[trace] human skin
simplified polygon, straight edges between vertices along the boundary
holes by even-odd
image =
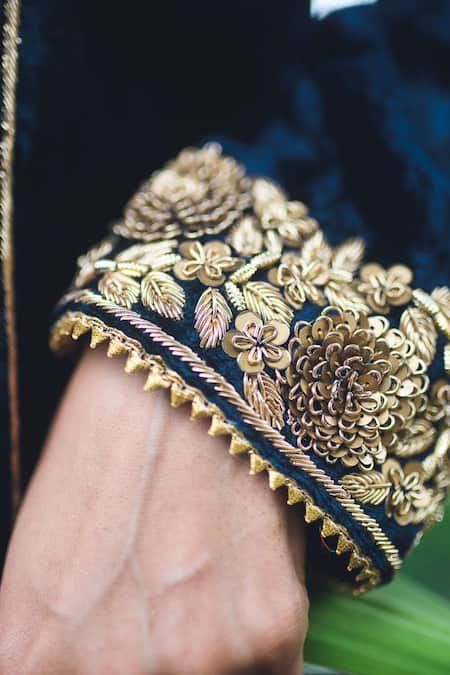
[[[249,477],[245,460],[229,456],[225,439],[207,436],[205,422],[190,422],[187,408],[171,409],[166,392],[146,393],[139,376],[125,376],[118,360],[110,361],[100,349],[84,354],[63,398],[37,469],[21,509],[9,549],[0,592],[0,675],[224,675],[263,674],[298,675],[302,672],[302,652],[307,623],[307,596],[304,584],[304,540],[300,514],[285,504],[285,497],[268,490],[265,476]]]

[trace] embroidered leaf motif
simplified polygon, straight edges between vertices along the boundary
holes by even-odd
[[[366,313],[370,312],[362,297],[356,290],[349,285],[332,281],[325,287],[325,293],[329,304],[337,307],[342,310],[354,310],[358,312]]]
[[[170,276],[163,272],[155,271],[149,273],[142,279],[141,286],[142,303],[147,307],[164,317],[169,319],[180,320],[183,316],[183,310],[185,303],[185,293],[182,287]]]
[[[113,248],[113,242],[110,237],[101,241],[98,245],[93,247],[85,254],[78,258],[78,273],[75,278],[74,285],[78,288],[80,288],[91,281],[98,273],[95,268],[95,263],[99,260],[109,255]]]
[[[138,301],[140,292],[140,286],[138,282],[129,276],[121,272],[115,271],[110,272],[106,272],[99,281],[98,286],[99,292],[108,300],[122,306],[129,308]]]
[[[435,300],[446,317],[450,319],[450,289],[447,287],[438,287],[431,293],[431,297]]]
[[[232,316],[231,310],[222,294],[216,288],[208,287],[202,294],[199,299],[195,308],[195,328],[200,337],[200,346],[205,349],[209,349],[217,346],[225,334],[229,326]]]
[[[417,419],[410,422],[406,428],[399,433],[399,439],[394,448],[395,454],[400,457],[410,457],[420,454],[428,449],[435,440],[436,430],[430,422],[424,419]]]
[[[408,339],[414,344],[417,354],[425,361],[426,365],[430,364],[434,357],[436,349],[437,334],[434,322],[432,318],[417,308],[412,307],[405,310],[402,315],[400,321],[400,328],[405,334]]]
[[[380,472],[372,471],[364,474],[352,474],[344,476],[340,481],[348,491],[352,497],[364,504],[379,505],[385,500],[389,493],[391,488],[391,484],[385,480],[384,476]]]
[[[137,262],[145,264],[152,264],[156,258],[170,254],[177,245],[177,240],[166,240],[158,242],[143,244],[136,244],[129,247],[120,252],[116,257],[117,262]]]
[[[364,253],[364,244],[362,239],[358,238],[353,238],[348,240],[334,250],[332,269],[343,270],[353,275],[357,271],[361,264]]]
[[[237,285],[230,281],[226,281],[225,284],[225,289],[228,299],[235,309],[240,312],[246,310],[246,305],[244,297],[241,291]]]
[[[271,319],[280,319],[289,324],[292,320],[293,316],[293,312],[285,302],[279,290],[267,282],[257,281],[249,282],[243,287],[243,292],[247,308],[260,316],[263,321],[267,321]]]
[[[318,231],[308,239],[304,244],[301,251],[301,258],[304,263],[309,264],[319,261],[326,267],[330,262],[332,253],[331,248],[326,241],[322,232]]]
[[[251,256],[261,252],[263,245],[263,235],[261,230],[257,225],[255,219],[250,216],[246,216],[239,221],[233,229],[229,238],[229,242],[240,256]]]
[[[244,393],[249,404],[260,417],[274,428],[281,430],[284,425],[285,405],[274,381],[264,371],[257,374],[244,374]]]

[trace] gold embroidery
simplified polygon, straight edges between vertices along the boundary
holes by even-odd
[[[98,288],[106,300],[91,292],[70,294],[70,299],[93,304],[136,327],[184,361],[222,397],[232,402],[243,418],[293,464],[310,475],[367,528],[394,568],[399,565],[399,554],[376,523],[356,502],[384,507],[388,515],[401,525],[421,522],[427,526],[439,518],[448,481],[449,462],[443,434],[449,423],[448,400],[445,387],[434,388],[429,402],[426,369],[435,356],[438,330],[450,337],[450,291],[444,287],[429,294],[410,288],[412,273],[400,264],[386,270],[375,264],[361,266],[364,249],[361,239],[351,239],[333,250],[302,202],[290,202],[280,188],[264,179],[248,180],[234,160],[220,156],[218,148],[205,148],[200,151],[190,150],[151,178],[132,208],[137,219],[130,230],[121,222],[114,232],[145,241],[119,252],[111,261],[109,251],[84,262],[91,282],[98,276]],[[221,348],[236,360],[243,373],[243,398],[189,349],[129,309],[137,301],[165,318],[181,320],[186,300],[184,290],[171,275],[185,282],[193,281],[190,300],[194,300],[194,325],[201,349]],[[287,485],[290,504],[299,500],[296,486],[253,452],[250,466],[254,472],[268,468],[271,488]],[[196,416],[205,415],[205,404],[180,382],[169,386],[174,406],[190,399]],[[311,453],[359,472],[347,474],[339,485],[307,455]],[[291,326],[294,314],[308,302],[325,308],[316,319]],[[406,304],[412,298],[415,304],[404,310],[397,329],[383,316],[369,316],[372,308],[384,315],[393,306]],[[212,417],[211,433],[231,433],[229,423],[219,416]],[[310,523],[323,512],[308,501],[305,518]],[[287,423],[297,439],[297,448],[290,445],[281,433]],[[211,211],[206,194],[214,193],[224,210]],[[203,233],[215,234],[229,227],[226,237],[192,241]],[[167,380],[150,372],[146,387],[150,389]],[[234,437],[232,453],[245,452],[246,440]],[[130,373],[143,365],[136,354],[126,362]],[[110,355],[123,352],[123,342],[116,340],[109,345]],[[241,209],[230,206],[230,191],[236,201],[242,197]],[[348,570],[358,565],[358,555],[353,551]],[[336,552],[345,551],[345,538],[339,537]],[[101,340],[101,334],[93,331],[91,341]],[[237,312],[234,329],[228,330]],[[444,427],[439,436],[436,422]],[[288,350],[284,346],[293,331]],[[331,531],[324,521],[324,532]]]
[[[158,271],[151,271],[142,279],[141,286],[141,297],[143,305],[149,308],[164,317],[176,320],[180,320],[183,315],[183,310],[186,301],[184,289],[173,280],[171,276],[164,272]]]
[[[243,288],[243,293],[246,305],[249,310],[259,315],[264,322],[273,319],[280,320],[289,323],[292,321],[293,315],[292,311],[284,301],[279,291],[270,284],[262,281],[248,281]]]
[[[98,283],[98,288],[104,297],[112,302],[129,308],[138,301],[140,294],[140,285],[136,280],[132,278],[131,274],[125,274],[119,271],[113,271],[104,273]]]
[[[280,380],[280,388],[285,399],[289,404],[291,429],[298,439],[298,446],[305,451],[313,451],[330,463],[340,461],[347,466],[358,466],[365,470],[372,470],[374,465],[385,461],[388,448],[397,440],[395,433],[404,423],[406,418],[414,416],[417,409],[416,403],[428,384],[422,373],[422,363],[409,352],[409,346],[402,335],[389,329],[389,323],[375,316],[372,323],[365,317],[349,311],[327,310],[312,323],[298,322],[295,328],[295,337],[290,341],[291,366],[287,369],[285,378]]]
[[[438,423],[442,423],[446,428],[450,427],[450,383],[445,380],[441,379],[434,384],[431,391],[430,400],[424,414],[426,418],[435,424]]]
[[[176,159],[168,163],[163,170],[155,173],[141,188],[128,204],[125,210],[124,220],[114,226],[114,232],[125,237],[147,241],[177,237],[181,234],[186,237],[198,237],[204,234],[216,234],[231,226],[250,205],[251,180],[245,176],[243,168],[231,158],[222,156],[220,146],[212,143],[199,150],[192,148],[182,151]]]
[[[438,330],[450,341],[450,288],[445,287],[438,287],[429,295],[420,289],[413,290],[413,299],[418,309],[432,318]],[[450,375],[450,342],[444,348],[444,368],[446,373]]]
[[[435,355],[437,339],[437,332],[433,321],[431,317],[420,310],[413,307],[405,309],[400,320],[400,328],[414,345],[417,353],[424,361],[428,366],[433,360]]]
[[[174,266],[174,273],[180,279],[190,281],[197,277],[202,284],[215,287],[223,285],[226,277],[224,273],[235,269],[241,260],[232,257],[229,246],[219,241],[212,241],[203,245],[198,241],[192,241],[190,242],[184,242],[179,246],[179,251],[182,257]]]
[[[403,265],[395,265],[386,270],[376,263],[365,264],[361,269],[360,274],[361,281],[358,286],[358,290],[366,299],[371,309],[377,312],[384,314],[388,313],[391,306],[396,306],[403,305],[410,301],[412,294],[411,289],[409,286],[412,280],[412,274],[410,270]]]
[[[249,373],[259,373],[263,370],[265,365],[274,369],[285,369],[291,360],[288,351],[282,347],[289,338],[289,325],[272,319],[265,323],[257,316],[251,312],[243,312],[236,317],[235,324],[236,328],[227,332],[222,343],[223,350],[229,355],[237,358],[237,363],[242,371]]]
[[[263,234],[255,218],[251,216],[246,216],[239,221],[233,228],[228,240],[234,249],[239,255],[249,257],[257,254],[262,251],[264,241]]]
[[[104,310],[122,321],[128,322],[157,343],[163,343],[165,348],[214,386],[217,393],[224,399],[232,403],[245,420],[271,442],[276,449],[290,459],[293,465],[304,471],[320,485],[348,511],[358,523],[363,524],[383,552],[390,565],[395,569],[399,569],[401,565],[401,558],[395,546],[382,530],[376,520],[366,514],[342,486],[334,482],[326,472],[315,464],[308,456],[289,444],[278,431],[261,419],[246,402],[241,399],[233,387],[220,375],[207,365],[186,345],[182,345],[154,324],[144,319],[134,312],[118,307],[89,291],[69,294],[70,300],[91,304]],[[56,326],[53,331],[52,348],[57,349],[61,342],[63,343],[68,334]]]
[[[381,473],[373,471],[366,474],[350,474],[342,478],[341,482],[355,498],[365,504],[378,505],[384,502],[387,515],[394,518],[401,525],[420,522],[424,520],[432,500],[432,492],[424,486],[425,472],[422,464],[418,462],[409,462],[403,468],[398,461],[393,459],[388,459],[382,466]]]
[[[435,439],[436,435],[436,429],[426,418],[419,417],[409,422],[406,426],[397,432],[397,441],[392,448],[392,452],[398,457],[409,457],[421,454],[427,450],[431,446]]]
[[[86,253],[80,256],[77,261],[78,271],[74,280],[73,283],[76,288],[81,288],[92,281],[98,274],[95,264],[100,260],[108,256],[113,251],[113,242],[111,237],[108,237],[92,248]]]
[[[285,405],[283,399],[278,391],[274,382],[264,371],[254,373],[244,373],[243,384],[244,395],[249,404],[258,415],[266,422],[276,429],[280,430],[284,427]]]
[[[352,287],[353,277],[360,264],[364,250],[362,241],[358,239],[352,239],[344,243],[333,252],[324,237],[322,232],[318,231],[309,239],[305,242],[299,253],[288,252],[282,256],[281,265],[269,271],[269,281],[275,285],[283,288],[285,297],[289,304],[296,309],[301,309],[307,300],[318,305],[325,305],[326,301],[342,309],[352,309],[366,313],[368,309],[360,294]]]
[[[288,493],[287,503],[291,505],[305,503],[305,519],[309,522],[322,520],[321,536],[327,539],[327,547],[339,556],[349,555],[348,570],[359,570],[355,580],[357,585],[353,592],[358,594],[370,589],[380,583],[380,573],[369,558],[365,557],[344,526],[334,522],[332,517],[314,504],[312,497],[304,490],[299,488],[294,481],[273,470],[270,464],[260,458],[257,452],[230,424],[226,423],[219,408],[209,402],[200,391],[187,385],[179,375],[168,369],[161,357],[148,355],[138,342],[129,338],[119,330],[109,327],[96,317],[91,317],[80,312],[68,312],[55,325],[52,332],[51,345],[54,350],[63,349],[69,341],[88,331],[92,331],[91,347],[95,347],[106,339],[113,343],[122,345],[128,355],[127,365],[130,358],[143,365],[135,371],[145,368],[149,373],[145,389],[171,388],[171,405],[179,405],[178,401],[192,403],[192,418],[210,417],[212,421],[211,428],[214,434],[225,433],[231,435],[230,448],[232,454],[248,453],[251,467],[256,467],[251,473],[266,471],[273,490],[285,485]],[[401,563],[395,548],[380,531],[376,523],[362,512],[358,512],[361,518],[369,527],[369,531],[381,546],[391,564],[397,570]],[[350,499],[342,503],[351,508]],[[233,452],[235,447],[239,447],[239,453]],[[276,475],[278,479],[271,479]],[[127,372],[131,372],[126,366]]]
[[[297,246],[306,238],[315,232],[318,227],[318,222],[309,217],[307,207],[301,202],[287,200],[283,192],[271,182],[265,179],[255,179],[253,186],[253,203],[255,211],[259,218],[263,229],[276,231],[285,245]]]
[[[195,322],[194,326],[200,338],[200,348],[209,349],[217,346],[224,336],[229,326],[232,319],[232,313],[225,299],[217,289],[213,288],[207,288],[200,297],[195,308]]]

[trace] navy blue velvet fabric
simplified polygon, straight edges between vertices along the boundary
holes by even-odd
[[[15,200],[24,479],[29,476],[68,369],[47,356],[46,326],[53,305],[72,274],[72,260],[99,238],[141,180],[184,146],[212,138],[222,140],[225,150],[245,162],[250,173],[267,174],[282,183],[292,195],[308,202],[332,242],[357,234],[365,237],[369,246],[368,257],[387,263],[400,260],[415,267],[417,283],[427,288],[447,281],[450,263],[449,222],[450,210],[450,4],[444,0],[381,0],[375,5],[339,11],[320,23],[309,18],[309,1],[281,0],[275,5],[264,0],[231,0],[227,3],[129,0],[126,4],[115,0],[23,0]]]

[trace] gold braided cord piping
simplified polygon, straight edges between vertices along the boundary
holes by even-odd
[[[293,480],[273,469],[270,463],[261,458],[255,449],[231,423],[227,422],[219,407],[209,402],[201,391],[187,384],[180,375],[168,368],[161,357],[148,354],[137,340],[128,337],[121,331],[105,324],[101,319],[78,312],[70,311],[63,315],[54,326],[51,335],[51,346],[54,351],[59,351],[72,341],[91,331],[91,349],[108,340],[108,357],[127,355],[125,367],[126,373],[147,372],[148,378],[144,388],[151,391],[161,388],[170,389],[170,401],[172,406],[177,407],[188,401],[192,407],[192,419],[211,417],[210,435],[227,435],[231,437],[229,450],[232,455],[248,454],[251,475],[266,471],[270,487],[273,491],[283,486],[287,487],[288,505],[303,504],[305,508],[304,517],[307,523],[318,522],[320,526],[320,535],[328,550],[339,556],[347,556],[346,565],[348,571],[358,572],[355,578],[356,586],[349,586],[354,595],[362,593],[378,585],[381,580],[380,572],[369,558],[363,555],[359,547],[351,538],[346,528],[334,521],[329,515],[316,505],[308,492],[298,487]],[[339,585],[344,588],[349,588],[348,584]]]
[[[11,443],[10,460],[12,480],[12,493],[13,505],[16,510],[20,499],[19,409],[18,398],[17,352],[14,287],[13,232],[13,165],[16,123],[16,91],[17,83],[20,10],[20,0],[6,0],[4,7],[4,18],[2,64],[2,96],[1,127],[3,133],[0,146],[0,245],[4,293],[4,305],[7,345],[8,389],[10,412],[10,435]]]
[[[188,347],[179,343],[157,326],[142,318],[134,312],[120,307],[90,291],[81,291],[77,294],[71,293],[72,299],[99,307],[118,318],[129,323],[151,337],[153,341],[161,344],[181,360],[187,363],[193,371],[206,381],[214,386],[216,391],[239,411],[244,421],[261,433],[282,453],[287,456],[294,465],[300,468],[322,485],[352,516],[368,530],[393,569],[399,569],[402,563],[400,555],[397,549],[374,519],[367,515],[353,499],[342,485],[336,484],[321,468],[317,467],[307,454],[301,453],[284,439],[280,433],[258,417],[254,410],[241,398],[233,386],[209,366]]]

